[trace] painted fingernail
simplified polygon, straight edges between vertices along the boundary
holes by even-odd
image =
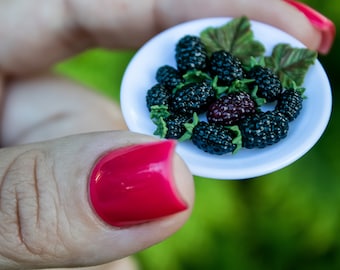
[[[297,1],[291,0],[283,0],[287,3],[293,6],[303,13],[308,19],[313,26],[322,33],[322,39],[320,44],[318,50],[320,53],[324,54],[328,53],[332,46],[335,37],[336,31],[336,29],[334,23],[329,19],[314,9],[307,5],[303,3]]]
[[[89,183],[89,198],[95,211],[101,219],[112,226],[123,227],[140,224],[173,214],[187,209],[187,205],[178,193],[174,182],[172,165],[175,146],[175,141],[171,140],[165,140],[139,145],[134,145],[118,149],[108,153],[101,158],[95,165],[90,176]]]

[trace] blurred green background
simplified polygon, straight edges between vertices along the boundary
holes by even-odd
[[[222,181],[195,177],[196,203],[191,219],[179,232],[164,242],[137,254],[136,257],[144,269],[180,270],[201,269],[255,269],[340,269],[340,154],[340,77],[338,73],[340,58],[340,41],[338,36],[332,50],[327,56],[318,57],[329,76],[333,90],[333,110],[331,120],[325,134],[312,150],[295,163],[275,173],[247,181]],[[56,66],[57,71],[77,80],[99,91],[111,98],[119,101],[119,89],[123,73],[134,52],[91,50]],[[329,1],[309,0],[304,1],[317,9],[334,21],[340,27],[340,1]]]

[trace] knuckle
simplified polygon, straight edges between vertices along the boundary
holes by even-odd
[[[8,163],[6,168],[0,177],[0,255],[15,261],[23,260],[27,262],[31,262],[42,257],[54,256],[64,248],[60,235],[58,227],[59,218],[58,207],[59,202],[57,182],[53,176],[53,163],[48,161],[47,155],[44,151],[34,149],[21,153]]]

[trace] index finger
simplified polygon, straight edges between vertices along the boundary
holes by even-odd
[[[242,1],[236,0],[160,0],[156,1],[150,0],[139,1],[127,0],[71,0],[67,1],[53,0],[48,1],[34,0],[24,2],[19,0],[0,2],[0,31],[2,38],[2,45],[0,49],[0,69],[7,74],[19,74],[37,71],[50,66],[60,60],[94,46],[119,49],[136,48],[158,32],[173,25],[187,20],[212,16],[238,16],[245,15],[250,18],[271,24],[286,31],[302,41],[307,46],[313,49],[317,49],[321,41],[321,34],[319,30],[313,27],[303,13],[283,1],[275,0]]]

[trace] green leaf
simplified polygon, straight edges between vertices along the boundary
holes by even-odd
[[[186,83],[201,82],[208,81],[212,81],[212,79],[209,74],[206,73],[202,71],[198,70],[189,70],[188,72],[183,75],[183,77]]]
[[[249,93],[250,91],[248,85],[250,83],[254,81],[254,79],[247,79],[235,80],[230,86],[226,86],[222,85],[223,86],[218,85],[218,76],[215,76],[212,82],[212,86],[216,93],[217,98],[221,97],[224,94],[234,93],[243,92]]]
[[[171,115],[170,114],[168,110],[168,106],[164,105],[153,105],[155,106],[151,106],[150,118],[156,125],[160,118],[166,118]]]
[[[272,52],[271,56],[265,57],[265,62],[266,66],[272,69],[279,77],[281,81],[283,86],[286,87],[290,85],[294,82],[298,86],[302,85],[306,74],[310,66],[315,63],[315,60],[318,56],[317,52],[309,49],[303,48],[296,48],[292,47],[288,44],[280,43],[275,46]]]
[[[215,76],[212,82],[212,86],[216,93],[216,96],[219,97],[225,93],[226,93],[229,88],[229,86],[222,86],[218,85],[218,76]]]
[[[228,129],[233,131],[234,132],[236,136],[233,138],[232,143],[236,145],[236,147],[233,152],[233,154],[236,154],[242,147],[242,135],[240,130],[238,126],[237,125],[233,125],[235,126],[228,127]]]
[[[209,54],[220,50],[224,50],[229,52],[240,59],[244,64],[248,63],[250,56],[256,57],[264,55],[265,49],[264,45],[260,42],[254,39],[254,35],[251,29],[251,25],[250,21],[247,17],[243,16],[241,17],[235,18],[230,21],[224,25],[220,27],[209,27],[202,31],[200,35],[202,41],[207,48]]]
[[[248,63],[245,65],[243,65],[243,67],[246,71],[250,71],[253,67],[258,65],[264,67],[265,67],[265,58],[266,57],[262,56],[256,58],[252,56],[250,56],[249,59]]]
[[[244,79],[238,80],[238,79],[234,81],[233,82],[229,88],[228,91],[228,93],[233,93],[244,92],[248,93],[249,91],[249,89],[248,84],[255,81],[254,79]]]
[[[212,79],[209,74],[206,73],[200,70],[188,70],[183,76],[184,81],[180,83],[174,88],[172,92],[173,94],[175,93],[183,87],[188,84],[193,83],[206,82],[211,83]]]
[[[258,97],[257,94],[258,90],[258,86],[256,85],[252,91],[251,94],[251,96],[257,105],[259,107],[265,104],[267,103],[265,102],[267,102],[265,98]]]
[[[157,127],[153,134],[156,135],[157,135],[161,138],[165,138],[166,135],[168,130],[166,123],[164,120],[166,118],[169,116],[170,116],[170,114],[168,110],[168,106],[164,105],[154,105],[156,106],[151,106],[150,118],[156,126]]]
[[[157,121],[153,122],[156,124],[157,128],[154,132],[153,134],[159,136],[161,138],[165,138],[166,135],[168,130],[166,123],[162,117],[160,117]]]
[[[173,88],[172,93],[174,94],[184,86],[188,83],[184,82],[180,82],[182,83],[177,84],[175,88]]]
[[[293,80],[291,83],[290,82],[288,86],[287,84],[287,89],[293,89],[304,99],[305,99],[308,97],[304,94],[306,90],[306,88],[305,87],[297,86],[295,82]]]
[[[194,127],[199,123],[199,118],[196,112],[195,114],[194,112],[193,117],[193,121],[190,123],[185,123],[184,125],[186,129],[186,132],[177,140],[180,142],[182,142],[191,139]]]

